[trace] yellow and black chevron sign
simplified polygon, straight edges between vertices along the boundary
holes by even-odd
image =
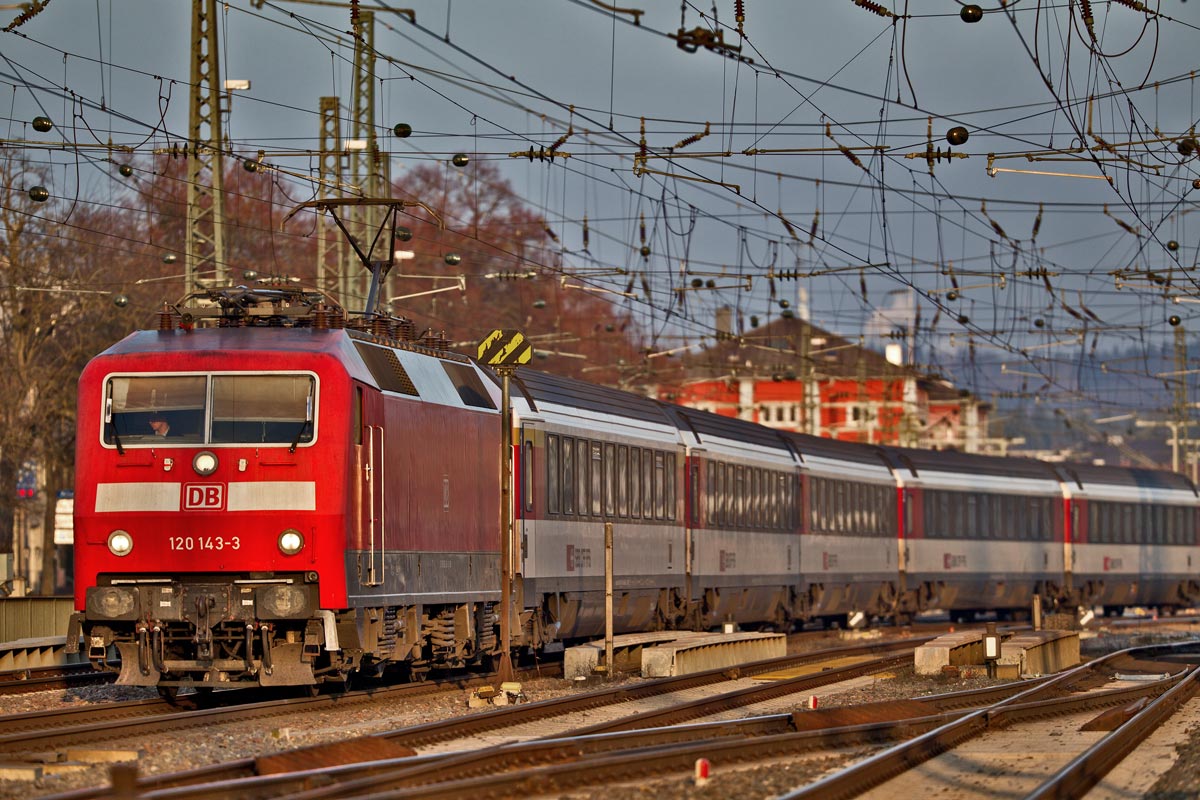
[[[478,361],[495,366],[527,364],[531,361],[533,353],[533,347],[521,331],[513,330],[498,330],[494,331],[482,340],[478,347]]]

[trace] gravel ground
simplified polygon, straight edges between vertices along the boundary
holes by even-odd
[[[170,772],[241,758],[260,756],[307,745],[336,741],[472,712],[467,707],[467,691],[415,700],[331,709],[289,722],[277,719],[210,727],[201,735],[191,731],[108,745],[142,750],[139,768],[143,774]],[[705,787],[696,787],[689,775],[623,787],[617,790],[636,797],[691,798],[766,798],[791,790],[874,751],[857,747],[840,753],[804,756],[763,766],[712,765],[711,779]],[[995,683],[981,670],[964,670],[958,677],[918,678],[908,666],[881,676],[856,679],[839,688],[827,687],[819,693],[822,708],[872,701],[910,698],[982,687]],[[155,691],[131,687],[95,686],[72,690],[33,693],[5,698],[3,712],[7,714],[158,696]],[[108,765],[97,765],[82,772],[45,776],[34,781],[0,781],[0,799],[28,800],[73,789],[108,784]],[[1180,744],[1180,761],[1148,797],[1158,800],[1199,797],[1195,777],[1200,769],[1200,727]],[[549,699],[580,691],[576,686],[557,679],[538,679],[523,683],[528,701]],[[1085,640],[1082,648],[1089,654],[1150,642],[1145,634]],[[838,636],[802,638],[791,650],[822,649],[840,644]],[[567,794],[563,797],[610,800],[613,787]],[[621,683],[637,684],[641,679],[629,678]],[[869,633],[854,638],[873,638]]]

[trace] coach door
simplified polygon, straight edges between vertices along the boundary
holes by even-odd
[[[385,495],[386,467],[382,401],[378,393],[356,388],[356,414],[358,423],[360,507],[358,518],[360,527],[359,541],[366,551],[366,569],[363,578],[364,586],[379,586],[386,580],[386,553],[384,521],[386,517]]]

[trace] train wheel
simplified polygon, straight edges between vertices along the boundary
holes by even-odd
[[[179,687],[175,686],[158,686],[157,690],[160,697],[172,705],[176,705],[179,691]]]

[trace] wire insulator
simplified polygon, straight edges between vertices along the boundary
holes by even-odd
[[[744,0],[735,0],[734,9],[735,7],[735,18],[739,35],[744,35],[743,26],[745,19],[745,4]]]
[[[798,240],[799,238],[793,226],[787,218],[783,214],[780,208],[777,213],[785,228],[793,240]]]
[[[11,31],[27,22],[42,11],[49,4],[50,0],[35,0],[30,4],[26,5],[24,10],[9,25],[4,28],[5,33]]]
[[[711,122],[706,122],[704,131],[698,134],[694,134],[680,141],[671,149],[674,150],[681,149],[689,145],[694,144],[710,134],[711,130]]]
[[[1003,239],[1007,239],[1009,238],[1004,230],[996,220],[990,217],[986,209],[986,201],[981,201],[981,212],[988,221],[995,232]]]
[[[1088,31],[1090,38],[1095,41],[1094,18],[1090,0],[1079,0],[1082,19]]]
[[[1146,13],[1150,11],[1143,3],[1136,0],[1114,0],[1119,4],[1140,12]]]
[[[640,217],[640,244],[645,245],[646,241],[646,227],[644,215],[643,213]]]
[[[574,133],[573,126],[569,125],[568,131],[561,136],[549,147],[549,151],[552,153],[564,144]]]
[[[162,308],[158,313],[158,331],[170,331],[174,329],[173,311],[169,305],[164,304]]]
[[[896,15],[879,3],[868,0],[853,0],[854,4],[884,18],[896,18]]]
[[[582,235],[583,249],[586,251],[589,247],[589,228],[587,215],[585,214],[583,218],[583,230]]]

